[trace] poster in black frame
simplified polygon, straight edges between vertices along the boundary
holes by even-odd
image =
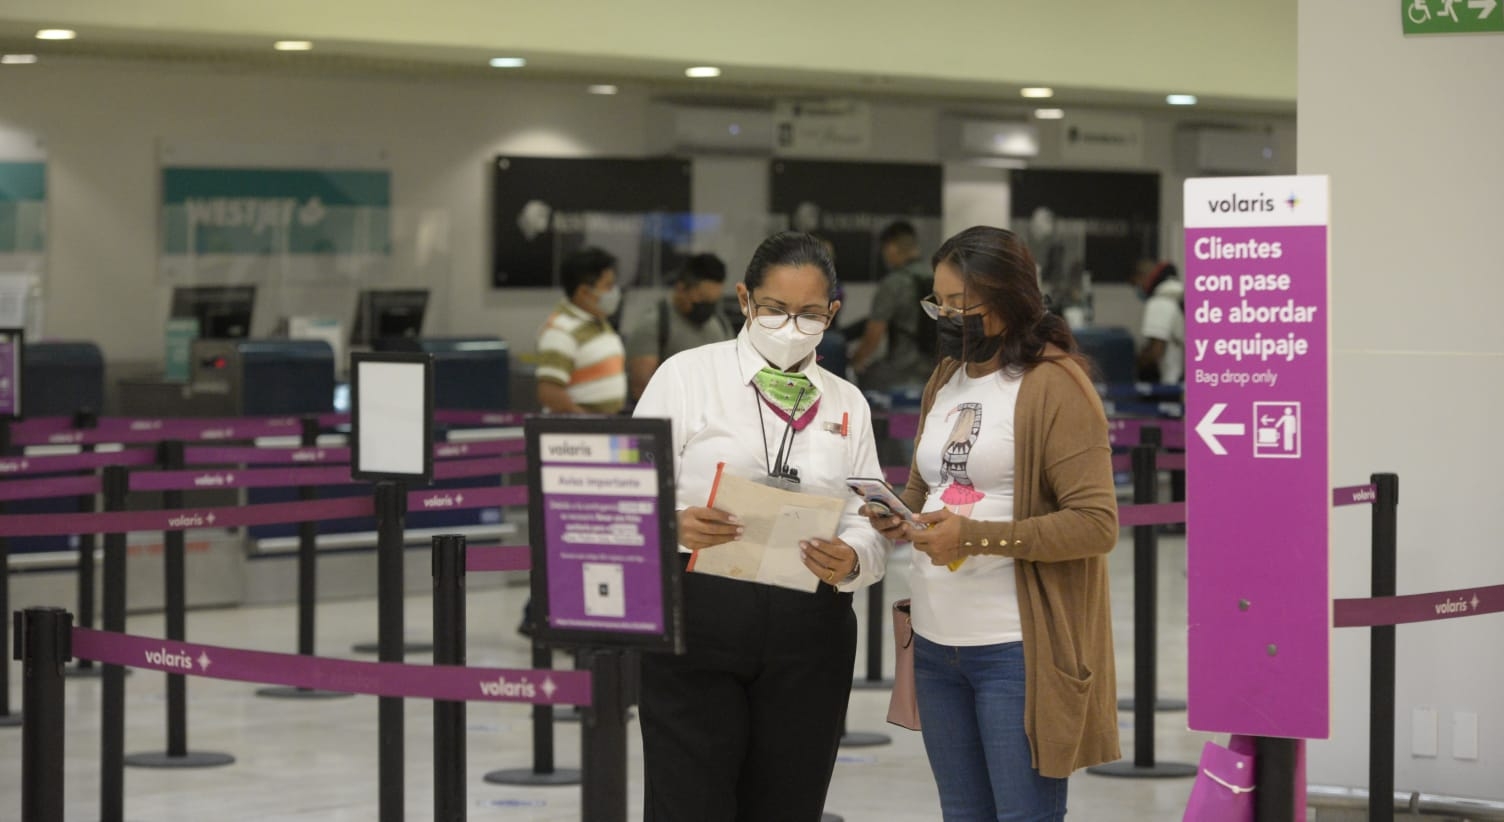
[[[425,353],[358,352],[351,355],[350,377],[351,421],[350,442],[352,479],[370,481],[401,481],[411,484],[430,485],[433,477],[433,452],[434,384],[432,355]],[[422,368],[421,421],[421,454],[407,454],[408,462],[418,462],[421,467],[414,466],[415,470],[390,470],[368,466],[372,456],[362,443],[368,428],[377,421],[362,399],[362,383],[371,384],[367,366],[385,364],[414,366]]]
[[[692,167],[688,160],[672,158],[558,158],[497,156],[491,164],[492,184],[492,287],[556,287],[559,283],[559,264],[566,255],[586,246],[598,246],[618,259],[618,279],[626,286],[659,284],[689,255],[694,223],[691,207]]]
[[[565,647],[606,647],[680,653],[685,649],[671,427],[669,420],[610,417],[560,417],[531,417],[523,423],[528,467],[532,607],[539,616],[534,636],[545,645]],[[631,597],[646,586],[648,595]]]

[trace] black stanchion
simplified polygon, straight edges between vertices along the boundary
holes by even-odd
[[[299,541],[297,559],[298,589],[297,615],[298,627],[298,653],[307,656],[315,655],[315,615],[317,592],[317,547],[318,521],[311,520],[298,523]],[[309,688],[273,686],[257,689],[256,694],[263,697],[301,699],[331,699],[353,696],[348,693]],[[306,416],[302,418],[301,447],[317,448],[320,429],[317,417]],[[300,501],[310,501],[318,499],[317,486],[303,486],[298,489]]]
[[[0,727],[14,727],[22,725],[22,714],[12,712],[10,708],[10,656],[5,645],[9,642],[10,636],[8,631],[0,630]],[[8,540],[0,536],[0,617],[9,618],[10,613],[9,600],[9,559]],[[0,419],[0,454],[8,453],[10,442],[10,419]],[[4,503],[0,503],[0,515],[3,515],[5,508]]]
[[[1140,431],[1140,445],[1154,447],[1157,451],[1162,445],[1162,430],[1156,426],[1144,426]],[[1154,706],[1155,712],[1183,712],[1188,709],[1185,700],[1163,698],[1156,695]],[[1118,700],[1118,710],[1123,711],[1136,711],[1134,696]],[[1156,464],[1153,491],[1147,502],[1154,503],[1158,501],[1158,477]],[[1184,500],[1183,488],[1177,501]],[[1157,553],[1156,555],[1155,570],[1157,574]],[[1134,504],[1142,504],[1136,499]],[[1158,526],[1161,530],[1165,526]]]
[[[558,786],[581,784],[581,774],[580,770],[555,768],[553,730],[555,713],[551,705],[533,705],[532,712],[533,762],[530,768],[501,769],[487,773],[484,777],[485,781],[493,784],[535,786]],[[552,669],[552,654],[550,649],[533,640],[531,667],[535,670]]]
[[[95,553],[97,546],[96,537],[92,532],[78,535],[77,607],[76,615],[79,626],[87,628],[94,628],[95,605],[96,563]],[[79,660],[65,670],[69,677],[98,677],[102,669],[95,666],[92,660]],[[72,426],[77,430],[89,430],[97,427],[97,413],[90,409],[82,409],[75,413]],[[77,502],[79,512],[83,514],[93,513],[96,508],[96,500],[94,495],[79,496]],[[81,446],[82,453],[92,453],[95,449],[94,444],[85,444]]]
[[[23,696],[25,713],[28,718],[23,728],[21,805],[23,822],[61,822],[64,818],[64,664],[70,655],[71,617],[63,609],[36,607],[15,614],[15,658],[23,662]]]
[[[100,809],[102,822],[124,822],[124,725],[125,703],[124,683],[125,669],[117,665],[103,665],[101,709],[101,746]],[[104,535],[102,618],[102,630],[123,633],[126,626],[126,578],[127,536],[123,532]],[[129,478],[127,469],[121,466],[110,466],[103,469],[102,480],[103,503],[106,511],[117,512],[125,509]]]
[[[406,503],[406,484],[394,481],[382,481],[375,484],[375,505],[378,540],[378,632],[379,660],[383,662],[401,662],[405,659],[402,640],[404,632],[404,582],[403,561]],[[380,696],[378,709],[379,761],[379,822],[402,822],[404,811],[404,701],[400,698]]]
[[[892,680],[884,679],[882,674],[883,662],[883,646],[885,642],[884,621],[884,582],[879,580],[866,588],[867,618],[867,645],[866,672],[864,677],[854,680],[853,688],[859,690],[877,689],[890,690],[893,685]]]
[[[1396,671],[1396,625],[1371,627],[1370,644],[1369,800],[1368,819],[1372,822],[1393,822],[1394,816],[1395,721],[1396,701],[1395,685]],[[1397,528],[1398,476],[1391,472],[1370,475],[1377,492],[1372,511],[1371,597],[1394,597],[1397,586]]]
[[[434,665],[464,666],[466,654],[465,537],[456,535],[441,535],[433,538],[433,629],[435,633]],[[434,821],[439,822],[463,822],[466,818],[466,708],[463,702],[435,701],[434,706]]]
[[[1294,822],[1297,751],[1298,740],[1270,737],[1256,737],[1255,791],[1255,822]]]
[[[592,678],[592,705],[585,709],[582,721],[582,819],[605,822],[625,822],[627,817],[626,761],[627,751],[627,707],[624,688],[625,682],[624,653],[616,650],[597,650],[587,653],[586,658]]]
[[[189,751],[187,741],[187,676],[180,674],[167,674],[166,727],[167,750],[132,754],[125,757],[125,764],[132,767],[161,768],[197,768],[229,765],[235,761],[232,755],[216,752]],[[186,635],[185,531],[164,531],[164,584],[166,639],[170,641],[185,641]],[[184,465],[184,444],[180,441],[165,441],[159,446],[159,463],[165,470],[181,470]],[[184,503],[182,491],[166,491],[163,495],[164,508],[171,510],[181,509]]]
[[[1156,526],[1141,525],[1134,528],[1134,649],[1135,659],[1134,682],[1134,757],[1131,762],[1121,761],[1092,767],[1087,770],[1095,775],[1135,778],[1166,778],[1194,776],[1198,768],[1188,763],[1156,762],[1154,713],[1157,670],[1156,624],[1157,618],[1157,547]],[[1135,504],[1148,504],[1154,502],[1158,478],[1156,466],[1157,445],[1139,445],[1132,452]]]

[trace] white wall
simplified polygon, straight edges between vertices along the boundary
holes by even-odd
[[[1504,115],[1498,78],[1504,75],[1504,34],[1403,38],[1397,5],[1366,0],[1305,0],[1300,4],[1299,171],[1331,175],[1334,345],[1333,482],[1339,486],[1363,482],[1372,471],[1399,473],[1399,593],[1416,593],[1504,583],[1504,560],[1497,525],[1500,468],[1498,410],[1504,403],[1504,326],[1497,321],[1504,290],[1498,235],[1504,207],[1504,154],[1498,150]],[[1504,618],[1497,615],[1403,626],[1398,629],[1397,788],[1504,800],[1504,645]],[[1367,631],[1336,630],[1333,646],[1333,737],[1309,750],[1312,782],[1366,786]],[[1333,516],[1332,596],[1367,596],[1370,522],[1362,511],[1337,511]],[[1411,711],[1429,705],[1440,713],[1440,756],[1412,758]],[[1478,714],[1481,758],[1474,762],[1453,759],[1451,725],[1454,711]]]
[[[157,281],[158,141],[353,145],[385,149],[393,171],[395,284],[422,284],[434,290],[427,330],[433,333],[498,333],[521,351],[531,351],[538,324],[559,295],[548,289],[493,291],[489,286],[489,163],[495,154],[648,156],[665,151],[661,121],[666,108],[629,89],[614,97],[590,96],[578,84],[327,78],[264,73],[222,72],[141,63],[42,64],[0,72],[0,131],[34,134],[45,140],[50,160],[50,227],[47,289],[48,335],[98,340],[112,362],[160,363],[169,288]],[[765,159],[703,156],[696,159],[695,205],[713,206],[732,221],[726,232],[703,243],[724,255],[735,273],[750,254],[768,198]],[[874,104],[872,149],[860,159],[947,163],[948,179],[997,179],[995,168],[966,178],[941,136],[942,106],[882,101]],[[352,286],[286,289],[270,285],[260,295],[255,333],[267,333],[283,313],[326,313],[345,318],[353,312]],[[1174,128],[1186,114],[1153,113],[1145,117],[1149,143],[1141,169],[1162,172],[1165,219],[1178,213],[1180,170],[1171,146]],[[1099,321],[1136,326],[1138,308],[1135,300],[1099,299]],[[1058,156],[1059,133],[1043,122],[1040,165],[1065,166]],[[864,315],[872,287],[859,285],[847,290],[848,320]]]

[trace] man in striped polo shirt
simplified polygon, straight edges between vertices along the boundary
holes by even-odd
[[[546,320],[537,343],[537,399],[544,410],[557,413],[618,413],[625,405],[628,385],[623,341],[607,320],[621,307],[621,291],[616,282],[615,258],[599,248],[586,248],[569,255],[561,265],[562,286],[566,297]]]

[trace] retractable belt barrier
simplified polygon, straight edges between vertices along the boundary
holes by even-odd
[[[310,467],[166,471],[141,472],[132,474],[130,484],[131,491],[194,490],[302,486],[311,487],[360,484],[351,478],[349,466],[311,466]],[[521,456],[448,461],[435,464],[434,477],[439,480],[471,478],[520,472],[525,469],[525,461]],[[5,499],[5,485],[0,484],[0,500]]]
[[[588,671],[551,670],[546,672],[512,669],[417,665],[339,659],[239,649],[73,627],[71,655],[102,663],[196,677],[331,690],[379,696],[450,701],[484,701],[555,705],[591,705],[590,675]]]

